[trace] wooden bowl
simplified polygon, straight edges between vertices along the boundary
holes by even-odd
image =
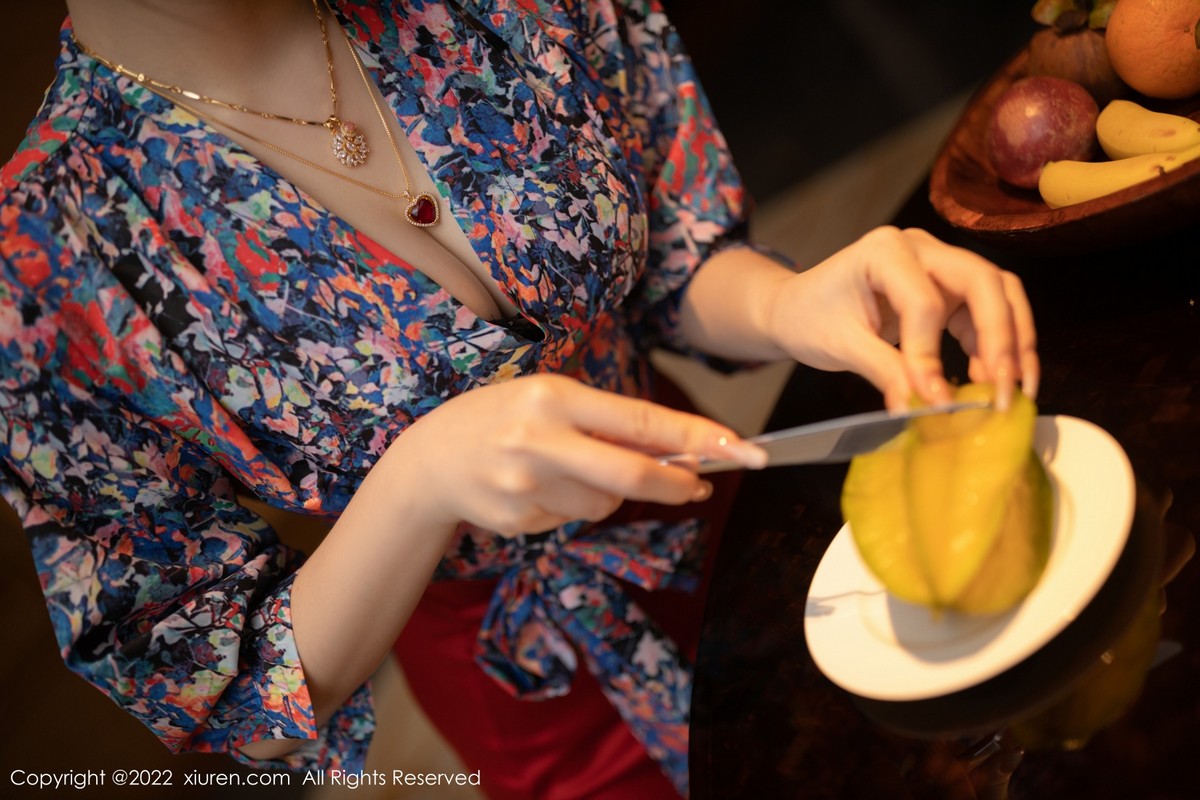
[[[1025,76],[1028,51],[1021,51],[975,93],[938,154],[931,173],[929,195],[934,210],[952,226],[989,243],[1045,253],[1092,250],[1133,242],[1200,222],[1200,160],[1193,161],[1169,173],[1091,201],[1055,209],[1048,208],[1036,191],[1013,187],[1000,181],[985,154],[984,137],[995,101],[1015,81]],[[1134,95],[1129,98],[1150,108],[1200,119],[1200,96],[1168,105]]]

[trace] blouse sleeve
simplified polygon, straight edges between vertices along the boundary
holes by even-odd
[[[625,112],[640,135],[640,159],[648,216],[648,254],[646,270],[630,299],[639,336],[646,346],[661,346],[684,352],[689,349],[679,332],[678,315],[680,302],[690,277],[705,260],[723,247],[748,245],[747,216],[750,203],[730,153],[678,33],[668,20],[658,0],[616,0],[614,26],[621,34],[626,91]]]
[[[164,342],[164,338],[83,239],[85,225],[65,223],[42,192],[33,190],[0,206],[0,493],[23,521],[61,654],[67,665],[151,729],[173,751],[222,751],[248,762],[236,749],[256,740],[283,738],[309,740],[281,766],[361,769],[372,727],[369,690],[364,686],[318,731],[291,625],[290,589],[301,556],[285,547],[262,519],[237,503],[229,473],[246,469],[251,450],[240,430]],[[40,209],[41,215],[15,213],[16,207]]]

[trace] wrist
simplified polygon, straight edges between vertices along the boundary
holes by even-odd
[[[442,487],[446,482],[435,460],[423,456],[415,440],[421,433],[413,426],[397,438],[387,449],[365,478],[356,496],[366,494],[373,509],[407,528],[444,532],[448,538],[460,521],[442,494]]]
[[[681,311],[681,321],[685,337],[694,346],[716,356],[751,361],[774,361],[789,358],[788,350],[780,345],[787,339],[782,335],[784,321],[778,297],[788,281],[797,274],[782,263],[750,247],[730,247],[709,258],[691,280]]]
[[[757,305],[759,316],[758,325],[763,339],[778,352],[778,358],[796,359],[796,356],[789,344],[794,338],[797,325],[804,325],[805,321],[796,319],[796,304],[791,299],[796,283],[802,279],[802,274],[789,272],[772,276],[772,280],[765,281],[760,301]]]

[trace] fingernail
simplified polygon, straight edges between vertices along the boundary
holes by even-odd
[[[941,376],[931,378],[926,385],[927,398],[932,405],[944,405],[949,404],[952,400],[952,396],[947,383]]]
[[[1002,412],[1007,411],[1010,407],[1014,389],[1014,384],[1012,380],[1010,371],[1006,367],[1001,367],[997,369],[995,377],[996,395],[996,409]]]
[[[898,388],[895,386],[888,387],[884,395],[885,406],[888,410],[898,414],[909,410],[911,398],[913,393],[906,385]]]
[[[1036,401],[1039,384],[1037,376],[1032,376],[1027,378],[1023,377],[1021,383],[1022,392],[1032,401]]]
[[[762,447],[741,439],[722,436],[717,440],[717,445],[726,455],[730,459],[738,462],[752,469],[760,469],[766,466],[768,459],[768,454]]]
[[[691,497],[691,502],[701,502],[708,499],[713,494],[713,483],[701,479],[698,483]]]
[[[1006,385],[1002,385],[997,389],[996,398],[996,402],[995,406],[997,411],[1002,412],[1007,412],[1011,406],[1012,390],[1010,386]]]

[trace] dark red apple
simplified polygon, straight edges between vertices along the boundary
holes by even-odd
[[[1033,76],[1015,81],[997,100],[985,136],[986,155],[1001,180],[1021,188],[1036,188],[1044,164],[1058,160],[1091,160],[1096,148],[1095,124],[1098,114],[1097,104],[1089,92],[1076,82],[1049,76]]]

